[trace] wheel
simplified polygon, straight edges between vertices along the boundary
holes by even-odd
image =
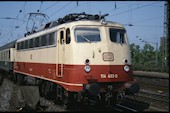
[[[46,81],[43,81],[40,85],[39,89],[40,91],[40,96],[45,97],[46,97],[48,93],[48,89],[49,89],[47,85],[48,85]]]
[[[42,82],[39,87],[40,95],[40,96],[44,97],[45,96],[44,89],[45,91],[45,86],[44,82]]]

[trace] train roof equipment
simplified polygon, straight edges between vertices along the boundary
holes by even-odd
[[[100,15],[96,14],[96,15],[87,14],[84,12],[80,13],[75,13],[69,14],[63,17],[64,18],[59,18],[58,20],[59,24],[61,24],[74,21],[83,20],[99,20],[104,19],[105,16],[108,16],[108,14]]]
[[[104,23],[105,21],[105,17],[109,15],[107,14],[101,15],[95,14],[97,15],[87,14],[84,12],[80,13],[74,13],[66,15],[62,18],[57,19],[59,20],[53,21],[52,21],[42,26],[37,31],[29,32],[25,33],[25,37],[31,34],[41,31],[45,29],[51,28],[59,25],[62,24],[75,21],[84,20],[95,20],[100,21]]]

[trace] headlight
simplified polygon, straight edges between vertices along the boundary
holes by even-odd
[[[131,68],[127,65],[126,66],[125,64],[124,69],[127,73],[130,69]]]
[[[90,66],[85,66],[84,69],[87,73],[90,72],[91,69]]]

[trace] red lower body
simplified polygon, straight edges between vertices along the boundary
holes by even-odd
[[[91,69],[92,70],[88,73],[85,72],[84,67],[86,65],[70,65],[64,64],[63,67],[63,75],[62,77],[58,74],[61,73],[61,65],[58,65],[58,70],[56,73],[56,64],[35,63],[19,62],[15,62],[14,65],[14,73],[20,73],[26,75],[43,79],[51,81],[64,87],[67,91],[71,91],[76,92],[82,91],[83,87],[83,84],[88,84],[89,82],[108,83],[118,83],[122,82],[123,83],[134,80],[133,79],[133,74],[131,68],[129,72],[125,72],[124,69],[124,65],[90,65]]]

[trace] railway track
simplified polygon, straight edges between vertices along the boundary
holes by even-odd
[[[136,95],[135,96],[135,100],[132,99],[134,99],[133,96],[127,96],[124,104],[116,104],[110,107],[106,106],[96,106],[90,105],[92,106],[84,105],[79,105],[81,104],[73,105],[74,106],[70,109],[66,109],[61,105],[56,105],[53,100],[48,100],[44,98],[41,98],[42,105],[46,106],[46,109],[43,109],[37,110],[41,112],[46,111],[52,111],[56,112],[61,111],[83,111],[109,111],[128,112],[132,112],[145,111],[147,108],[147,111],[151,111],[148,109],[154,106],[159,109],[156,109],[154,110],[157,111],[169,111],[169,86],[165,85],[160,86],[155,83],[154,84],[150,82],[149,83],[151,84],[145,84],[149,82],[144,81],[146,82],[144,83],[140,82],[140,86],[141,86],[140,92]],[[14,106],[12,105],[14,102],[12,101],[16,101],[16,93],[17,87],[20,85],[15,84],[14,87],[16,89],[10,89],[13,90],[12,95],[13,99],[10,99],[11,106]],[[8,84],[12,85],[13,83],[8,80],[5,79],[4,81],[7,86],[8,86]],[[12,110],[15,110],[15,108],[13,107],[9,108]],[[2,87],[6,87],[2,84],[2,86]],[[160,109],[158,108],[162,108]],[[6,111],[8,111],[7,109]]]
[[[143,90],[140,90],[139,94],[137,96],[146,98],[152,100],[165,103],[166,104],[170,103],[169,102],[169,95],[167,94],[163,94],[155,92],[152,92],[147,90],[141,89]]]
[[[148,111],[169,111],[169,78],[163,77],[165,78],[153,77],[141,76],[136,78],[138,79],[141,88],[140,92],[136,95],[135,96],[135,101],[133,97],[134,96],[127,96],[125,103],[121,104],[116,104],[112,106],[102,106],[102,109],[101,106],[91,106],[83,105],[81,106],[77,105],[68,111],[108,111],[129,112]]]
[[[150,106],[159,108],[159,109],[167,111],[169,110],[169,95],[167,94],[162,94],[146,90],[142,90],[142,88],[139,93],[136,95],[135,96],[135,100],[138,100],[149,104]]]
[[[138,71],[134,71],[134,76],[135,78],[138,82],[140,86],[140,92],[134,96],[137,98],[135,99],[151,104],[149,105],[157,108],[159,108],[170,111],[169,110],[169,74],[167,73],[151,72]]]
[[[116,104],[111,107],[107,107],[109,108],[115,110],[113,111],[124,112],[139,112],[133,108],[131,108],[121,104]]]
[[[42,112],[61,112],[65,111],[64,112],[85,111],[135,111],[126,106],[117,104],[112,106],[112,107],[105,106],[91,105],[86,105],[79,103],[81,104],[74,104],[70,107],[66,109],[63,105],[58,104],[57,105],[55,101],[51,99],[52,100],[47,99],[43,97],[41,97],[40,100],[40,105],[41,107],[37,110],[35,111]],[[13,82],[6,78],[4,78],[4,80],[0,88],[0,93],[2,96],[2,97],[0,96],[0,111],[17,111],[16,107],[17,91],[19,87],[19,85],[18,84],[14,84]],[[10,95],[10,98],[6,99],[5,95]],[[29,109],[25,109],[21,112],[30,111]]]
[[[88,112],[89,111],[93,111],[98,112],[99,110],[99,112],[103,111],[107,111],[111,112],[115,111],[122,112],[136,112],[138,111],[133,108],[127,107],[126,105],[116,104],[111,106],[107,106],[93,105],[86,105],[82,104],[80,107],[80,105],[76,105],[68,110],[68,111],[75,112],[80,111],[84,111],[82,112],[87,111]]]

